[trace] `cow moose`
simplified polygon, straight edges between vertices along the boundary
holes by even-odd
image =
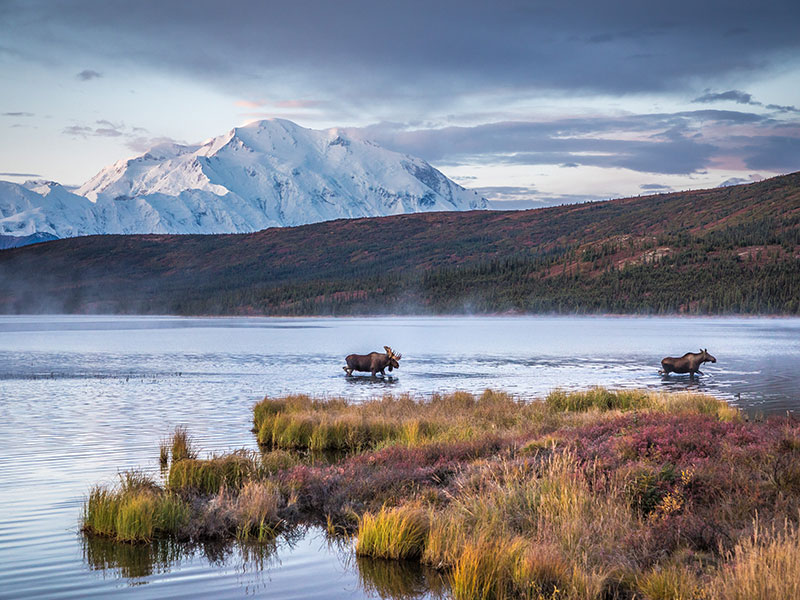
[[[384,346],[385,353],[373,352],[365,355],[351,354],[346,357],[347,366],[343,367],[347,376],[351,376],[354,371],[367,372],[371,372],[372,377],[375,377],[376,373],[380,372],[382,376],[386,376],[384,369],[388,368],[390,372],[394,369],[399,368],[399,361],[403,355],[396,353],[388,346]]]
[[[708,353],[707,349],[701,349],[700,353],[687,353],[680,357],[664,357],[661,362],[662,368],[658,374],[667,375],[671,372],[682,374],[689,373],[692,378],[695,373],[704,374],[698,369],[702,364],[706,362],[716,363],[716,358]]]

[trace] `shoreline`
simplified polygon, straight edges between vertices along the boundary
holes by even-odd
[[[322,525],[332,536],[354,536],[357,556],[416,561],[442,572],[454,597],[617,598],[668,598],[652,594],[657,587],[694,590],[688,599],[713,590],[728,599],[724,581],[736,580],[740,586],[760,585],[737,571],[737,560],[749,560],[771,543],[784,560],[800,559],[800,546],[793,547],[800,487],[800,421],[791,418],[748,421],[741,412],[712,397],[687,393],[660,393],[596,388],[581,392],[553,392],[539,402],[523,403],[503,392],[441,394],[423,403],[409,396],[389,397],[356,405],[341,399],[320,400],[301,395],[265,400],[255,405],[253,425],[262,452],[236,451],[201,459],[187,432],[178,430],[162,447],[163,485],[129,473],[117,488],[93,488],[85,507],[83,526],[85,534],[136,543],[156,538],[199,541],[211,539],[264,543],[297,526]],[[158,520],[149,531],[112,526],[140,520],[118,516],[141,505]],[[783,520],[787,532],[764,529]],[[755,565],[769,575],[774,564]]]

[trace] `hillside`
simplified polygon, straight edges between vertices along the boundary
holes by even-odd
[[[514,212],[490,211],[422,213],[370,219],[343,220],[236,235],[191,235],[97,236],[68,239],[0,252],[0,310],[7,312],[102,312],[200,314],[344,314],[502,312],[735,313],[800,314],[800,172],[747,185]]]

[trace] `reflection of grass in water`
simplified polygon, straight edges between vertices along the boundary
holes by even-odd
[[[187,560],[196,555],[200,555],[211,565],[219,567],[228,566],[238,567],[242,572],[263,573],[276,564],[278,550],[292,547],[304,533],[302,529],[269,541],[257,543],[208,541],[203,543],[179,542],[169,538],[155,539],[146,544],[135,544],[119,542],[101,536],[82,536],[83,558],[90,569],[100,571],[116,571],[124,578],[135,579],[161,573],[167,573],[182,561]]]
[[[166,539],[155,540],[148,544],[133,544],[116,542],[107,538],[96,536],[82,536],[83,544],[83,557],[89,567],[94,570],[118,570],[121,575],[126,578],[138,578],[148,576],[154,573],[161,573],[168,572],[172,565],[191,554],[191,546]]]
[[[365,592],[370,595],[375,595],[382,599],[403,600],[409,600],[426,597],[445,598],[448,588],[444,575],[434,569],[422,566],[417,562],[379,559],[362,556],[357,556],[356,562],[360,585]]]

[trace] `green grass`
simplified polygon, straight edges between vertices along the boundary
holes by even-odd
[[[230,454],[204,459],[188,458],[172,463],[168,477],[168,488],[173,491],[192,492],[209,495],[219,492],[221,488],[225,487],[237,490],[260,471],[259,460],[255,455],[246,451],[239,451]]]
[[[653,394],[638,390],[610,390],[600,387],[595,387],[585,391],[569,392],[561,390],[555,390],[546,397],[546,403],[552,409],[558,411],[572,411],[577,412],[581,411],[596,410],[602,411],[643,409],[650,408],[653,403]]]
[[[190,510],[187,504],[177,495],[165,493],[154,484],[138,479],[134,482],[124,480],[118,487],[108,488],[97,486],[92,489],[85,505],[82,521],[83,530],[89,533],[126,542],[147,542],[160,535],[177,535],[189,520]]]
[[[261,401],[253,409],[254,429],[267,452],[238,451],[205,459],[185,458],[171,461],[165,490],[138,472],[125,473],[118,488],[93,488],[85,508],[84,531],[113,539],[139,541],[166,535],[272,543],[277,532],[302,524],[324,524],[333,535],[357,533],[356,554],[361,559],[412,561],[448,580],[453,598],[522,598],[540,600],[667,600],[733,600],[793,597],[800,574],[798,535],[800,425],[793,419],[751,422],[719,399],[692,393],[661,393],[596,388],[577,392],[555,391],[542,401],[522,402],[507,394],[489,391],[476,395],[460,392],[421,399],[398,395],[355,404],[342,399],[320,400],[301,395]],[[388,569],[375,589],[415,590],[394,580],[397,570]],[[323,461],[313,450],[345,450]],[[382,563],[370,563],[372,569],[383,573]]]
[[[186,459],[193,459],[197,457],[197,453],[193,446],[193,442],[185,427],[177,426],[174,431],[171,443],[171,453],[172,461],[175,462]]]
[[[356,547],[356,554],[375,558],[396,559],[419,559],[424,551],[424,545],[429,526],[426,512],[418,507],[405,507],[393,508],[383,507],[377,514],[366,513],[361,516],[358,523],[358,541]]]

